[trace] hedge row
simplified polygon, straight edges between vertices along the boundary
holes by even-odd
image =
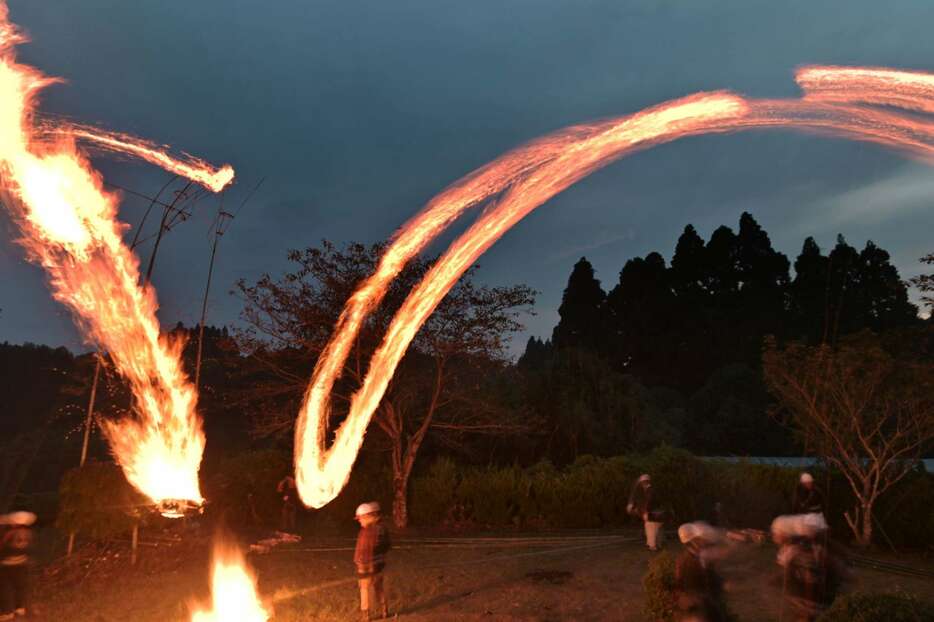
[[[414,476],[410,485],[409,506],[412,525],[425,528],[506,529],[616,528],[632,522],[625,509],[632,485],[641,473],[651,473],[661,503],[669,509],[672,523],[714,518],[714,504],[719,504],[728,525],[766,529],[776,515],[789,512],[798,474],[794,469],[746,463],[711,462],[671,447],[660,447],[649,453],[608,458],[583,457],[563,469],[544,462],[529,467],[507,466],[476,467],[459,465],[448,459],[439,459]],[[231,526],[276,527],[280,505],[274,486],[292,467],[288,453],[261,449],[232,456],[205,475],[204,488],[209,514],[220,516]],[[122,509],[141,503],[114,465],[92,464],[69,473],[62,483],[58,526],[103,536],[124,529],[129,521]],[[878,543],[915,548],[934,546],[934,477],[919,469],[886,494],[876,506]],[[362,501],[376,499],[391,507],[390,476],[376,458],[359,462],[345,491],[323,509],[304,513],[305,526],[316,531],[353,528],[353,508]],[[848,485],[841,476],[816,470],[816,480],[828,492],[830,524],[839,538],[849,536],[842,512],[854,504]]]
[[[476,527],[563,528],[595,528],[620,527],[632,521],[626,509],[631,487],[641,473],[651,473],[658,497],[675,522],[713,518],[714,504],[719,502],[728,521],[741,526],[767,527],[774,516],[787,511],[797,474],[786,469],[761,465],[716,463],[702,460],[683,450],[661,447],[648,454],[598,458],[586,456],[562,470],[544,462],[528,468],[513,467],[463,468],[446,459],[435,462],[426,473],[414,479],[411,489],[411,515],[416,524],[425,526],[462,524]]]
[[[672,523],[715,518],[714,504],[719,504],[724,521],[733,526],[767,529],[774,517],[789,512],[799,473],[795,469],[742,462],[730,463],[705,460],[679,449],[661,447],[649,453],[608,458],[585,457],[560,470],[546,462],[529,467],[462,467],[445,458],[437,461],[412,481],[410,496],[411,517],[415,525],[427,527],[518,528],[614,528],[632,521],[625,511],[630,490],[639,473],[651,473],[658,496],[670,511]],[[934,477],[919,468],[878,500],[875,510],[878,543],[913,548],[934,547]],[[828,518],[835,533],[843,539],[850,535],[842,513],[855,505],[849,485],[842,476],[820,469],[811,469],[820,485],[828,493]]]

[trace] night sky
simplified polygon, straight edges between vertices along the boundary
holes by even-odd
[[[374,241],[384,239],[443,187],[516,145],[569,124],[634,112],[645,106],[701,90],[730,89],[753,96],[796,96],[793,71],[800,64],[874,65],[934,70],[934,2],[902,1],[506,0],[438,1],[258,0],[10,0],[11,18],[32,36],[20,59],[68,82],[47,90],[40,109],[170,144],[216,163],[233,163],[240,178],[229,199],[240,197],[263,176],[267,180],[221,241],[209,314],[210,324],[236,323],[241,303],[228,293],[237,278],[284,271],[286,250],[316,244],[320,239]],[[735,226],[741,212],[750,210],[792,261],[809,234],[827,251],[839,232],[860,249],[868,238],[890,251],[904,279],[919,272],[918,257],[934,249],[934,171],[875,146],[775,130],[734,135],[692,138],[631,157],[588,178],[522,221],[481,259],[480,279],[491,284],[526,283],[541,292],[528,333],[549,337],[571,265],[586,254],[608,290],[626,259],[657,249],[669,259],[684,224],[693,223],[705,238],[720,223]],[[25,261],[14,225],[0,214],[0,341],[43,343],[85,349],[67,311],[52,300],[41,270]],[[195,217],[167,234],[155,271],[163,324],[197,323],[210,249],[210,228],[216,206],[214,199],[201,202]],[[95,158],[107,180],[153,195],[168,175],[147,165]],[[120,216],[135,224],[147,204],[127,196]]]

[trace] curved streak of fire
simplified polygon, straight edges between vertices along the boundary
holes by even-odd
[[[24,234],[20,240],[32,260],[42,265],[50,279],[53,296],[72,310],[86,337],[105,348],[120,374],[130,382],[136,417],[103,422],[113,452],[128,481],[155,502],[171,499],[202,501],[198,476],[205,441],[200,418],[195,410],[197,394],[182,368],[179,343],[171,343],[160,335],[155,292],[150,286],[140,286],[139,262],[121,238],[125,227],[117,221],[118,196],[104,191],[100,177],[74,145],[77,138],[147,160],[217,191],[232,181],[233,171],[229,166],[218,170],[192,157],[173,158],[157,146],[125,135],[101,132],[88,128],[57,128],[51,141],[34,118],[35,100],[40,89],[56,81],[15,61],[15,46],[26,40],[8,20],[7,6],[0,0],[0,147],[0,175],[3,201]]]
[[[637,151],[688,136],[781,126],[876,143],[934,163],[934,123],[861,104],[881,104],[934,113],[934,74],[867,68],[805,67],[796,76],[806,95],[798,100],[755,100],[724,92],[702,93],[664,103],[634,114],[599,123],[568,128],[518,148],[469,175],[442,192],[397,232],[375,271],[349,299],[316,366],[296,424],[295,451],[296,484],[304,504],[320,508],[339,494],[349,477],[367,427],[398,364],[418,330],[465,271],[510,228],[536,208],[599,168]],[[380,303],[388,287],[403,266],[469,208],[490,202],[480,218],[450,246],[401,306],[371,361],[363,385],[354,395],[346,419],[337,430],[332,444],[327,448],[327,425],[330,393],[365,318]]]

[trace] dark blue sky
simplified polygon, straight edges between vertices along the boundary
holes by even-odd
[[[267,182],[222,240],[208,321],[217,324],[235,322],[241,305],[228,292],[236,278],[283,271],[285,250],[320,241],[383,240],[441,188],[517,144],[569,124],[625,113],[698,90],[731,89],[754,96],[794,96],[793,70],[800,64],[860,64],[934,70],[934,3],[920,1],[600,0],[395,0],[391,2],[347,0],[151,0],[9,0],[12,19],[28,31],[34,41],[21,49],[21,59],[69,82],[48,90],[41,109],[164,142],[218,163],[231,162],[238,170],[241,192],[265,175]],[[919,272],[918,256],[934,250],[929,234],[934,224],[934,171],[873,146],[774,131],[690,139],[634,156],[597,173],[529,216],[481,259],[481,279],[492,284],[527,283],[541,292],[529,332],[549,336],[567,275],[578,256],[587,255],[608,289],[627,258],[658,249],[668,258],[685,223],[692,222],[705,237],[719,224],[735,224],[741,211],[750,210],[769,232],[775,245],[793,259],[807,234],[828,248],[839,231],[860,248],[869,237],[891,252],[904,278]],[[25,262],[13,225],[0,215],[0,340],[82,347],[67,311],[51,299],[41,270]],[[208,233],[215,205],[203,201],[195,218],[172,231],[163,243],[155,275],[163,323],[197,322],[210,248]],[[153,194],[167,177],[148,166],[98,161],[108,180]],[[121,216],[135,223],[146,205],[128,197]]]

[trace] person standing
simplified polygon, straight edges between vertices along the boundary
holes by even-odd
[[[36,515],[30,512],[19,511],[0,517],[3,530],[0,539],[0,620],[10,620],[27,614],[29,594],[29,579],[28,575],[29,551],[32,544],[32,534],[31,527],[36,519]]]
[[[279,494],[282,502],[280,522],[280,527],[283,532],[290,533],[294,533],[296,524],[297,500],[297,489],[294,478],[290,475],[286,475],[277,485],[277,491]]]
[[[810,473],[804,472],[800,475],[798,484],[795,491],[792,514],[819,514],[824,515],[826,510],[824,496],[821,490],[817,487],[813,477]]]
[[[627,508],[630,514],[643,520],[647,547],[650,551],[659,551],[664,543],[664,534],[663,529],[664,512],[659,506],[658,500],[649,474],[641,474],[631,492]]]
[[[388,617],[388,612],[383,573],[386,562],[386,556],[391,547],[391,542],[388,530],[382,522],[379,502],[370,502],[359,505],[355,513],[355,518],[361,526],[356,543],[354,559],[360,594],[361,619],[365,622],[371,620],[371,605],[375,603],[379,607],[381,619]]]

